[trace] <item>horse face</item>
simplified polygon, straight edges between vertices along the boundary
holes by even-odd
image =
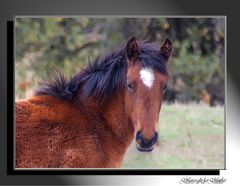
[[[139,60],[140,50],[135,38],[133,38],[128,41],[126,49],[127,52],[128,66],[126,85],[125,102],[126,110],[134,126],[135,130],[135,137],[137,144],[137,149],[141,151],[152,151],[156,143],[158,138],[157,125],[162,102],[164,93],[167,83],[167,77],[164,75],[149,68],[143,67],[142,63],[137,60]]]

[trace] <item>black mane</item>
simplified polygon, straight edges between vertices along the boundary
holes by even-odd
[[[73,100],[79,93],[84,97],[89,96],[93,96],[99,100],[104,101],[107,99],[112,98],[116,91],[124,88],[126,80],[127,62],[125,50],[125,47],[120,47],[108,55],[101,57],[100,56],[81,71],[75,75],[69,80],[62,74],[57,73],[35,91],[35,95],[50,95],[61,99],[68,100]],[[145,42],[141,42],[143,43],[139,43],[141,53],[139,57],[139,61],[145,68],[149,68],[153,70],[161,73],[168,76],[166,65],[166,61],[159,51],[160,46]]]

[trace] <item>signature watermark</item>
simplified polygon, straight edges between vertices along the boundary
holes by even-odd
[[[186,178],[182,178],[179,182],[181,184],[222,184],[226,182],[227,180],[228,179],[217,177],[213,177],[209,178],[205,177],[196,178],[188,177],[184,177]]]

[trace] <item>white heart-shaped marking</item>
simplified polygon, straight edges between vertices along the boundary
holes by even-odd
[[[140,77],[144,85],[150,89],[152,87],[154,79],[155,79],[154,72],[150,69],[146,68],[142,68],[140,71]]]

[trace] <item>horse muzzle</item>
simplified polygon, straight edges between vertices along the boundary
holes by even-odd
[[[148,139],[144,138],[139,130],[136,134],[137,149],[142,152],[149,152],[153,150],[156,143],[157,143],[158,138],[158,134],[156,131],[154,134],[152,137],[153,138]]]

